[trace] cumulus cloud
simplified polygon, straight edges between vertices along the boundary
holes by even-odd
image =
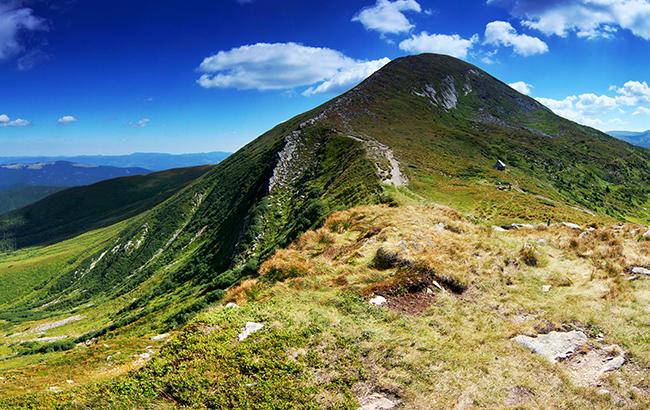
[[[77,122],[77,118],[75,117],[70,115],[66,115],[58,119],[57,122],[62,125],[65,125]]]
[[[639,107],[634,111],[633,115],[637,116],[640,115],[650,115],[650,109],[645,107]]]
[[[359,22],[368,30],[376,31],[382,34],[395,34],[404,33],[410,31],[414,26],[404,14],[406,12],[413,12],[418,13],[422,12],[422,8],[418,2],[414,0],[377,0],[374,6],[363,8],[351,21]]]
[[[4,114],[0,114],[0,127],[23,127],[27,126],[31,124],[31,122],[24,119],[19,118],[15,119],[12,120],[8,115]]]
[[[137,128],[144,128],[149,124],[151,120],[148,118],[143,118],[134,123],[130,123],[132,127]]]
[[[650,88],[646,82],[634,81],[628,81],[622,87],[612,86],[609,90],[615,93],[611,95],[590,93],[568,96],[563,99],[537,98],[537,100],[561,116],[579,123],[602,129],[622,121],[618,118],[610,118],[614,115],[625,115],[628,108],[632,111],[632,115],[650,114],[650,109],[641,105],[650,103]]]
[[[510,87],[525,95],[531,95],[532,93],[533,86],[523,81],[520,81],[508,84]]]
[[[312,95],[317,93],[339,91],[356,84],[390,61],[386,58],[370,61],[355,60],[334,49],[304,46],[296,43],[260,43],[252,45],[247,45],[218,53],[204,59],[198,70],[203,73],[197,81],[200,86],[206,88],[232,88],[244,90],[291,90],[298,87],[309,87],[304,95]]]
[[[337,92],[343,91],[351,85],[359,83],[390,62],[391,60],[387,58],[365,62],[359,62],[347,68],[342,69],[331,78],[315,86],[310,87],[302,93],[305,96],[309,96],[322,93]]]
[[[4,60],[14,56],[22,52],[24,48],[20,41],[20,34],[24,32],[42,30],[46,30],[47,26],[44,19],[35,16],[32,9],[21,6],[18,1],[2,1],[0,4],[0,60]]]
[[[538,30],[547,35],[555,35],[564,37],[573,32],[580,37],[592,39],[603,37],[607,38],[613,36],[619,28],[629,30],[636,36],[650,41],[650,0],[553,0],[549,1],[529,0],[487,0],[488,4],[500,6],[509,9],[512,15],[521,19],[522,24],[527,27]]]
[[[497,46],[512,47],[515,53],[522,56],[528,56],[547,53],[549,49],[547,44],[538,38],[523,34],[518,34],[516,29],[510,23],[502,21],[494,21],[486,24],[485,35],[485,44]]]
[[[399,44],[399,48],[412,54],[416,54],[428,52],[433,53],[444,54],[460,58],[466,58],[469,51],[479,40],[478,35],[474,35],[469,39],[465,39],[457,34],[452,35],[438,34],[428,34],[426,31],[416,35],[412,35],[411,38],[404,40]]]

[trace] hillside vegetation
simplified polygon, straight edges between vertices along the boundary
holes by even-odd
[[[118,178],[83,187],[72,188],[52,195],[36,203],[10,213],[0,216],[0,238],[4,239],[4,248],[31,246],[58,242],[97,228],[106,226],[138,214],[157,205],[209,170],[209,167],[196,167],[166,171],[140,176]]]
[[[649,279],[630,280],[629,266],[650,266],[650,241],[639,241],[645,226],[603,226],[587,231],[561,225],[533,227],[504,232],[471,223],[449,208],[430,206],[393,207],[363,207],[331,215],[320,230],[307,232],[286,249],[281,250],[262,265],[259,278],[247,280],[227,292],[223,302],[236,302],[239,307],[214,307],[177,332],[159,352],[151,346],[151,361],[140,359],[144,348],[125,358],[130,365],[143,368],[113,381],[70,390],[63,379],[79,354],[109,373],[127,365],[107,362],[108,347],[123,349],[123,336],[113,337],[56,361],[48,375],[27,369],[13,381],[38,386],[59,386],[65,392],[37,397],[40,404],[66,403],[73,408],[141,408],[179,406],[222,408],[353,408],[381,397],[406,408],[642,408],[650,404],[648,340],[650,327],[645,310],[650,298]],[[544,334],[555,331],[584,331],[589,341],[568,360],[554,364],[513,342],[514,336]],[[625,365],[606,374],[591,370],[589,359],[613,344],[625,351]],[[246,322],[262,323],[264,327],[241,342],[236,341]],[[30,403],[26,398],[3,402],[8,406]],[[379,295],[387,300],[381,307],[368,301]]]
[[[548,365],[527,351],[514,349],[510,338],[518,333],[544,334],[552,330],[573,330],[589,336],[591,356],[601,357],[606,342],[620,345],[631,361],[605,381],[610,394],[597,397],[596,406],[646,404],[648,358],[641,347],[649,340],[643,314],[648,297],[647,280],[625,281],[630,266],[648,267],[648,248],[640,224],[650,221],[650,153],[564,119],[477,68],[452,57],[423,55],[395,60],[353,90],[309,112],[278,125],[231,156],[147,210],[130,206],[134,197],[150,199],[158,187],[131,193],[122,208],[100,200],[69,213],[75,201],[61,200],[58,207],[74,228],[62,233],[56,219],[44,217],[39,225],[50,232],[30,231],[21,235],[36,244],[50,237],[65,237],[119,220],[124,222],[87,234],[98,240],[90,245],[79,236],[64,243],[70,251],[66,259],[43,260],[40,270],[31,270],[33,257],[54,252],[59,243],[0,256],[0,262],[14,266],[8,276],[14,284],[27,275],[24,286],[13,286],[0,306],[2,395],[15,396],[46,390],[67,391],[58,395],[37,394],[33,400],[83,407],[137,407],[187,405],[199,407],[290,407],[300,402],[313,407],[355,407],[375,394],[416,407],[462,407],[536,406],[550,401],[581,408],[594,396],[594,389],[568,377],[569,369]],[[247,321],[263,323],[264,328],[239,345],[233,341]],[[230,300],[250,304],[239,310],[203,310]],[[516,229],[522,223],[545,227],[504,233],[493,229],[492,224]],[[386,297],[388,305],[378,309],[367,303],[372,294]],[[541,369],[549,384],[533,386],[533,369]],[[144,366],[152,356],[156,358],[143,370],[107,383],[102,381]],[[29,403],[30,397],[6,400],[8,406]],[[104,198],[125,193],[121,189],[105,189]],[[506,163],[505,171],[493,168],[497,159]],[[158,355],[170,332],[177,334]]]

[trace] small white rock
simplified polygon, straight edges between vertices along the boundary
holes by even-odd
[[[247,322],[244,328],[240,334],[238,335],[238,339],[240,342],[244,340],[250,336],[252,334],[260,330],[264,327],[264,324],[253,322]]]
[[[650,226],[648,229],[643,235],[644,238],[650,238]]]
[[[358,410],[387,410],[392,409],[396,407],[398,403],[379,393],[375,393],[361,401],[361,406]]]
[[[67,382],[66,383],[70,385],[74,384],[74,381],[69,379],[65,381]]]
[[[378,295],[369,300],[369,303],[376,306],[380,306],[384,305],[387,301],[383,296]]]
[[[650,269],[645,268],[641,267],[634,267],[630,270],[633,274],[646,275],[650,275]]]
[[[62,389],[60,387],[56,386],[51,386],[46,389],[50,392],[57,393],[63,392],[62,391]]]
[[[147,352],[140,354],[139,357],[140,359],[144,359],[145,360],[150,358],[151,356],[151,354]]]
[[[157,335],[151,337],[150,339],[153,341],[156,341],[165,339],[169,337],[171,335],[168,333],[165,333]]]
[[[574,223],[566,222],[562,222],[561,226],[562,225],[568,228],[576,230],[582,230],[582,227],[579,225]]]
[[[236,304],[237,303],[230,302],[225,305],[225,308],[237,308],[240,306]]]
[[[542,288],[542,292],[547,293],[551,290],[551,285],[543,285]]]

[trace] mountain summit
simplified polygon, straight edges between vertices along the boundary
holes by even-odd
[[[54,276],[27,296],[5,305],[0,319],[11,320],[16,317],[39,319],[75,310],[90,317],[101,302],[111,300],[111,311],[98,325],[76,338],[79,343],[136,322],[167,329],[185,322],[195,312],[223,297],[224,290],[244,278],[256,275],[259,266],[276,248],[289,244],[303,232],[322,223],[329,213],[362,204],[435,202],[452,206],[476,221],[502,224],[526,221],[591,223],[615,219],[649,220],[650,154],[595,130],[559,117],[536,101],[520,93],[476,67],[451,57],[426,54],[395,60],[350,91],[317,108],[276,126],[156,207],[122,224],[116,237]]]

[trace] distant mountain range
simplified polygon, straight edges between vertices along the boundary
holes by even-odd
[[[56,162],[22,163],[0,165],[0,189],[9,187],[24,186],[68,187],[92,184],[103,180],[126,176],[140,175],[150,173],[148,169],[135,167],[127,168],[122,168],[110,166],[100,166],[75,163],[64,161],[54,161]]]
[[[135,167],[143,168],[153,171],[157,171],[175,168],[191,167],[195,166],[215,164],[219,163],[231,154],[227,152],[208,152],[206,153],[174,154],[160,153],[135,153],[127,155],[96,155],[68,156],[10,157],[0,157],[0,164],[25,163],[37,163],[63,161],[73,162],[72,163],[126,168]]]
[[[642,132],[622,131],[610,131],[606,133],[614,137],[625,141],[631,144],[646,148],[650,148],[650,130]]]

